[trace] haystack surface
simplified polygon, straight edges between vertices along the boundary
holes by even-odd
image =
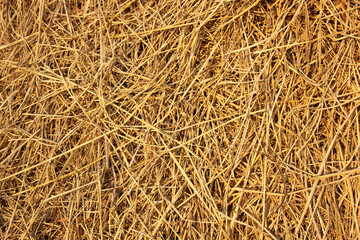
[[[2,0],[0,5],[0,239],[354,239],[359,238],[360,166],[359,160],[360,134],[359,108],[360,100],[360,2],[356,0],[245,0],[129,0],[125,1],[105,0]]]

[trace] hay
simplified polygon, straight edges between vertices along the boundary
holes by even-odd
[[[109,1],[84,0],[58,1],[43,0],[27,1],[4,0],[0,5],[0,239],[297,239],[353,239],[359,237],[360,167],[359,159],[360,135],[359,107],[360,101],[360,33],[360,3],[354,0],[342,1],[251,0],[247,1],[217,0],[145,0]]]

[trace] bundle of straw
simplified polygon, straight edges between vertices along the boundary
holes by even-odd
[[[359,214],[360,132],[359,110],[360,98],[360,2],[353,0],[298,0],[245,0],[130,0],[124,1],[76,0],[3,0],[0,4],[0,239],[298,239],[354,239],[360,237]]]

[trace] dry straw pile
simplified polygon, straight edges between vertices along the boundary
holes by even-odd
[[[356,0],[271,0],[155,0],[102,1],[98,0],[2,0],[0,11],[0,239],[298,239],[352,239],[360,237],[360,185],[359,180],[360,112],[360,3]]]

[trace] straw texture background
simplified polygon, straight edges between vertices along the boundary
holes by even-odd
[[[355,239],[360,237],[360,161],[360,107],[360,2],[353,0],[245,0],[129,0],[125,1],[105,0],[2,0],[0,5],[0,239]]]

